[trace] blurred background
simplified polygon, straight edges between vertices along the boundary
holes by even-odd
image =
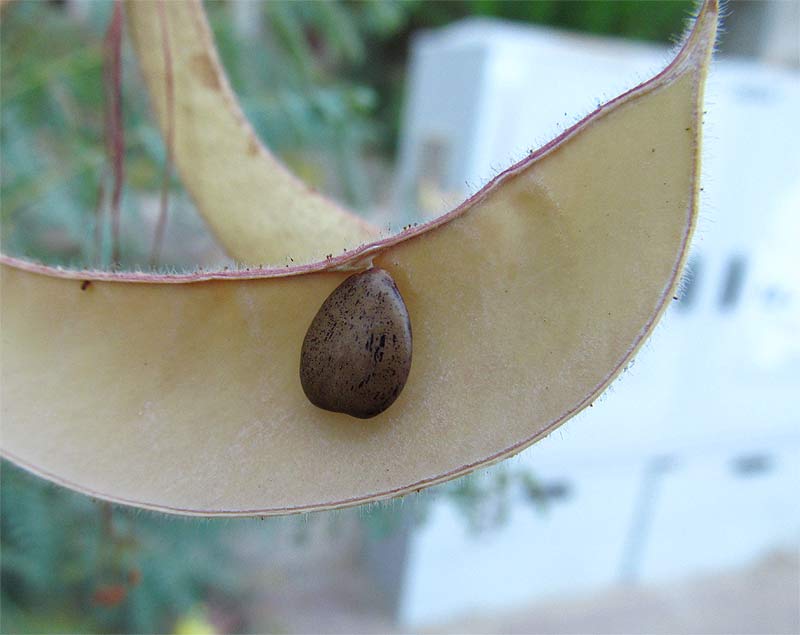
[[[281,519],[207,520],[174,518],[107,505],[53,486],[3,462],[0,477],[0,628],[1,632],[278,633],[427,632],[800,633],[800,410],[794,400],[800,375],[800,123],[800,4],[793,2],[729,2],[719,53],[708,84],[700,221],[682,293],[634,364],[595,406],[514,459],[453,482],[389,503]],[[438,215],[597,106],[663,68],[693,8],[692,2],[503,2],[492,0],[437,2],[341,2],[206,2],[220,53],[243,108],[265,142],[303,179],[388,229]],[[110,259],[108,235],[97,241],[98,189],[105,176],[103,38],[113,5],[89,0],[15,1],[0,5],[0,223],[3,253],[78,267]],[[147,266],[155,224],[165,155],[128,42],[123,43],[127,180],[122,205],[121,261],[125,267]],[[227,262],[175,178],[162,265],[179,267]]]

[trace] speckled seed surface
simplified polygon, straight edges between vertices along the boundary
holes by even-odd
[[[387,409],[397,399],[405,384],[410,370],[412,354],[412,333],[406,306],[392,278],[385,270],[374,268],[348,278],[326,299],[309,327],[302,346],[300,372],[302,387],[309,400],[320,408],[361,418],[371,418]]]

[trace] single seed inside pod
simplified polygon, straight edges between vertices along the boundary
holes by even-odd
[[[333,291],[322,305],[307,331],[301,351],[300,376],[302,387],[310,402],[325,410],[344,413],[359,418],[371,418],[386,410],[397,398],[405,385],[410,370],[412,353],[412,334],[407,308],[393,279],[385,270],[374,268],[352,275]]]

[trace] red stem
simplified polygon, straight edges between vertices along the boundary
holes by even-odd
[[[106,141],[107,151],[113,174],[113,184],[111,198],[112,235],[112,268],[117,268],[120,263],[120,205],[124,176],[124,126],[122,116],[122,31],[123,17],[121,0],[116,0],[105,38],[105,51],[106,57],[104,69],[107,105],[106,110]]]
[[[172,58],[169,39],[169,32],[164,0],[159,0],[157,4],[162,36],[162,48],[164,60],[165,86],[165,123],[166,153],[160,197],[160,210],[154,238],[150,262],[152,268],[156,268],[160,258],[167,220],[169,197],[169,186],[174,154],[174,83]]]
[[[103,237],[104,205],[107,173],[105,169],[100,177],[97,192],[97,198],[94,212],[95,220],[94,245],[95,252],[94,255],[94,266],[98,268],[102,267],[103,254],[102,256]]]

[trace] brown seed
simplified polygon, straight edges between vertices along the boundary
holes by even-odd
[[[411,365],[412,349],[411,327],[406,306],[391,276],[385,270],[374,268],[350,277],[332,292],[323,304],[309,327],[303,343],[300,364],[300,376],[303,389],[310,402],[325,410],[344,413],[359,418],[371,418],[387,409],[399,395],[405,385]]]

